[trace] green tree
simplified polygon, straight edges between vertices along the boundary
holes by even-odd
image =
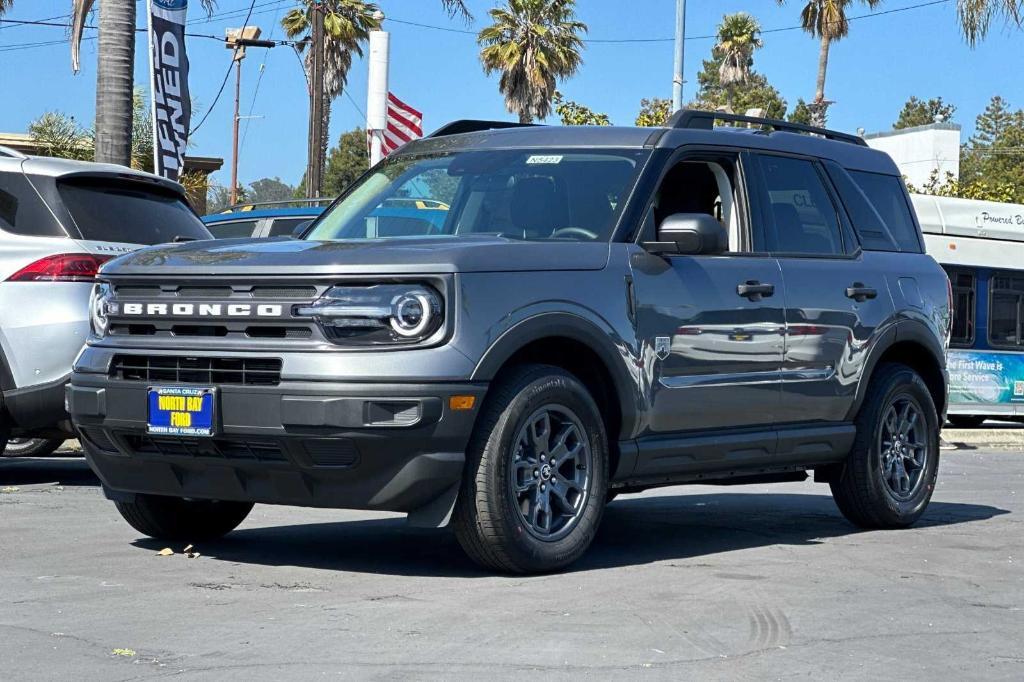
[[[811,125],[812,121],[812,114],[811,109],[803,98],[799,98],[793,110],[786,118],[789,122],[807,125]]]
[[[849,32],[849,25],[846,12],[856,1],[874,9],[882,0],[807,0],[801,12],[801,25],[804,31],[820,41],[817,81],[814,99],[807,105],[811,112],[812,124],[821,127],[825,126],[827,118],[827,109],[830,103],[825,98],[825,89],[828,63],[831,44],[847,36]],[[785,4],[786,0],[777,0],[778,4]],[[966,0],[973,3],[978,0]]]
[[[299,6],[289,11],[280,21],[289,39],[298,40],[297,49],[306,54],[304,63],[308,81],[312,71],[313,53],[309,49],[314,12],[319,11],[323,13],[324,40],[322,44],[323,54],[324,87],[322,92],[314,93],[310,83],[309,92],[309,112],[312,117],[317,96],[322,98],[323,126],[323,137],[320,142],[325,158],[329,143],[328,135],[332,103],[343,91],[347,84],[347,77],[352,64],[353,54],[361,56],[370,31],[380,28],[379,10],[375,4],[358,0],[300,0]],[[452,8],[462,6],[462,2],[449,2],[445,5]]]
[[[671,100],[663,98],[653,98],[649,99],[643,98],[640,103],[640,110],[635,121],[635,126],[646,127],[656,127],[665,125],[672,114],[672,105]]]
[[[958,0],[957,7],[959,21],[965,37],[971,47],[975,46],[978,41],[984,39],[991,25],[994,20],[1002,19],[1008,24],[1013,24],[1020,28],[1024,23],[1024,3],[1019,0]]]
[[[749,83],[752,75],[753,53],[764,45],[760,37],[761,27],[755,18],[744,12],[739,12],[723,17],[722,23],[717,27],[717,37],[713,52],[718,61],[718,84],[724,89],[729,107],[732,108],[735,90]]]
[[[335,147],[331,148],[328,153],[324,178],[324,196],[337,196],[368,169],[369,163],[366,132],[363,128],[357,128],[341,134]]]
[[[575,19],[575,0],[507,0],[505,5],[488,11],[493,23],[479,32],[478,43],[481,47],[480,58],[486,74],[500,72],[499,88],[509,112],[516,113],[523,124],[549,116],[558,80],[573,76],[582,63],[581,52],[584,46],[580,35],[587,31],[587,25]]]
[[[571,100],[565,100],[561,93],[556,90],[553,100],[556,114],[560,117],[562,124],[575,126],[590,125],[606,126],[611,125],[608,115],[596,112],[584,105]]]
[[[246,196],[246,200],[253,203],[261,203],[270,202],[287,201],[292,200],[295,188],[282,181],[278,176],[273,178],[262,178],[250,183]]]
[[[987,199],[1024,203],[1024,151],[1024,110],[1012,110],[1004,98],[996,96],[976,119],[976,132],[961,150],[959,187],[963,197],[970,188],[982,188],[989,193]]]
[[[970,138],[969,143],[971,147],[990,147],[1003,137],[1013,126],[1020,112],[1014,112],[1006,100],[997,95],[992,98],[984,111],[976,119],[975,134]]]
[[[951,120],[956,111],[956,105],[945,103],[941,97],[930,99],[926,101],[921,100],[915,96],[911,96],[904,105],[893,128],[897,130],[924,125],[928,125],[940,121],[947,122]]]

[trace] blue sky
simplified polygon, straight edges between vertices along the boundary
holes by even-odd
[[[975,116],[995,93],[1002,94],[1016,107],[1024,106],[1024,33],[997,28],[973,51],[962,41],[955,18],[955,0],[941,4],[854,21],[849,38],[833,46],[826,95],[837,102],[831,110],[830,126],[840,129],[876,131],[890,128],[907,96],[942,97],[959,107],[956,119],[969,135]],[[456,118],[509,118],[497,88],[497,76],[486,77],[480,68],[474,36],[389,21],[385,26],[391,33],[391,91],[423,112],[427,131]],[[251,51],[243,68],[242,115],[252,112],[241,153],[240,180],[247,183],[271,175],[296,184],[304,170],[307,109],[305,83],[298,60],[289,47]],[[0,132],[25,132],[30,121],[49,109],[64,111],[87,123],[94,119],[96,41],[84,43],[82,73],[72,76],[68,46],[63,43],[32,48],[11,46],[64,39],[63,28],[0,27]],[[640,98],[671,95],[672,43],[588,43],[580,73],[560,86],[567,97],[609,114],[614,123],[632,124]],[[577,0],[579,18],[590,26],[590,39],[671,38],[675,0]],[[818,43],[799,30],[765,33],[765,47],[755,55],[755,68],[769,78],[793,107],[798,97],[812,97],[817,65]],[[744,9],[756,16],[767,30],[797,25],[800,1],[791,0],[781,9],[774,0],[688,0],[687,36],[712,35],[723,14]],[[191,88],[198,117],[213,103],[230,60],[230,52],[216,41],[193,38],[188,45],[192,65]],[[232,80],[208,120],[193,138],[193,154],[229,158]],[[379,4],[389,18],[467,31],[461,19],[449,19],[436,0],[381,0]],[[349,77],[349,92],[355,104],[344,95],[333,104],[332,138],[364,122],[355,105],[365,110],[366,63],[357,60]],[[67,14],[72,0],[16,0],[7,19],[45,19]],[[258,0],[250,23],[263,27],[265,37],[283,37],[277,21],[296,0]],[[685,97],[694,95],[696,74],[713,43],[709,39],[687,40]],[[239,25],[244,17],[204,19],[197,0],[192,0],[190,32],[222,36],[225,28]],[[469,0],[476,22],[467,28],[479,30],[496,0]],[[145,35],[139,34],[136,81],[144,85],[148,78]],[[218,14],[249,7],[249,0],[219,0]],[[928,0],[884,0],[881,11],[908,7]],[[254,100],[261,63],[265,72]],[[864,7],[855,7],[851,15],[868,14]],[[227,185],[227,166],[217,177]]]

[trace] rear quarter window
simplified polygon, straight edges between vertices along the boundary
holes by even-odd
[[[887,227],[891,236],[898,246],[900,251],[919,253],[923,251],[917,227],[901,179],[895,176],[861,171],[850,171],[850,175],[870,202]]]
[[[0,173],[0,229],[10,233],[31,236],[56,237],[67,237],[66,233],[28,178],[21,171],[15,172]]]
[[[214,237],[218,239],[235,238],[243,238],[252,237],[257,224],[257,220],[238,220],[234,221],[215,222],[207,224],[206,227]]]

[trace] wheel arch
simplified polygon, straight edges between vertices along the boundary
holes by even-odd
[[[637,393],[634,382],[626,367],[626,352],[617,345],[613,334],[600,328],[597,324],[579,316],[566,313],[542,313],[526,319],[512,327],[499,337],[482,357],[472,376],[473,381],[493,381],[505,368],[528,363],[548,364],[560,367],[580,379],[597,402],[605,422],[613,460],[609,469],[610,476],[614,476],[619,459],[618,442],[624,435],[632,433],[638,416]]]
[[[912,320],[901,320],[884,332],[867,362],[854,404],[848,416],[851,421],[859,411],[874,373],[880,364],[888,362],[897,362],[911,367],[922,377],[933,399],[940,422],[944,419],[948,401],[945,353],[940,341],[923,322]]]

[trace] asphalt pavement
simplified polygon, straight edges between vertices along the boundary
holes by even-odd
[[[197,556],[157,554],[165,545],[141,537],[120,519],[81,459],[0,460],[0,679],[121,680],[175,676],[187,679],[468,679],[512,677],[626,679],[731,679],[801,677],[816,679],[1023,679],[1024,660],[1024,451],[971,445],[943,451],[938,488],[928,512],[916,527],[902,531],[858,532],[839,515],[824,485],[805,483],[727,487],[690,486],[623,497],[610,504],[597,540],[583,560],[558,576],[520,577],[488,575],[470,564],[449,532],[411,529],[396,515],[262,506],[228,539],[196,546]]]

